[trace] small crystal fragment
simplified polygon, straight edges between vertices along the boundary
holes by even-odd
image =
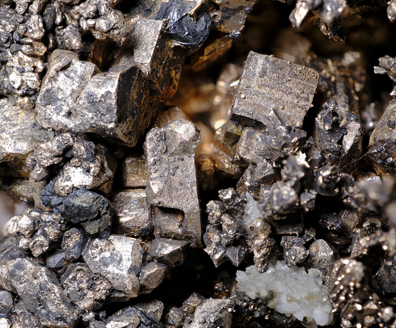
[[[8,99],[0,99],[0,121],[2,122],[0,130],[0,162],[7,162],[14,166],[14,170],[17,169],[23,177],[28,177],[26,164],[24,162],[29,153],[33,151],[35,145],[50,140],[53,136],[53,132],[47,131],[37,124],[34,112],[21,109],[17,106],[10,106]]]
[[[208,328],[213,326],[213,322],[221,322],[222,327],[227,328],[231,328],[232,320],[232,313],[234,305],[231,299],[209,299],[204,301],[196,308],[193,320],[188,324],[184,326],[187,328]]]
[[[117,233],[132,237],[140,237],[149,235],[153,230],[153,225],[152,212],[149,204],[148,204],[145,190],[141,189],[134,189],[130,190],[126,190],[115,194],[112,201],[116,212],[114,220],[114,231]]]
[[[150,96],[152,100],[156,100],[165,101],[173,97],[176,92],[182,68],[184,57],[179,48],[173,46],[172,41],[166,33],[166,23],[162,20],[140,20],[135,26],[131,36],[133,47],[133,56],[134,60],[142,71],[148,76],[151,82],[151,92]],[[172,33],[169,29],[168,31],[172,36]],[[172,24],[170,21],[168,24]]]
[[[0,290],[0,317],[2,317],[7,316],[9,312],[13,306],[13,300],[12,295],[10,292],[2,290],[1,292]]]
[[[127,188],[145,188],[147,183],[147,171],[145,158],[142,156],[131,156],[126,158],[122,165],[123,186]]]
[[[96,234],[107,230],[111,226],[111,222],[114,211],[108,200],[99,194],[83,189],[77,189],[65,197],[60,197],[55,193],[54,188],[56,182],[52,181],[41,193],[41,199],[44,205],[52,207],[55,213],[59,215],[66,220],[75,223],[81,223],[88,234]]]
[[[79,309],[83,311],[100,309],[105,301],[112,287],[110,282],[99,274],[93,274],[91,270],[85,264],[78,263],[70,265],[60,279],[65,293],[73,303],[77,305]]]
[[[189,121],[181,119],[160,128],[152,129],[147,135],[145,145],[145,153],[148,171],[148,182],[146,191],[148,201],[156,210],[154,218],[154,236],[189,240],[193,246],[201,246],[201,223],[197,191],[197,181],[195,165],[195,151],[200,140],[200,135],[196,127]],[[170,215],[166,215],[166,211],[170,211]]]
[[[84,232],[76,228],[72,228],[64,232],[61,246],[64,253],[64,260],[72,262],[77,261],[81,254],[83,245],[85,241],[85,237]]]
[[[166,270],[168,269],[167,265],[161,263],[155,262],[151,262],[144,266],[141,271],[139,278],[141,286],[141,292],[147,294],[151,292],[160,285],[165,275]]]
[[[119,235],[112,235],[106,240],[95,239],[86,246],[82,255],[84,260],[93,273],[101,275],[109,280],[116,292],[113,292],[114,297],[129,299],[138,296],[140,285],[138,277],[142,265],[143,251],[137,239]],[[110,267],[108,263],[115,263]]]
[[[182,263],[185,259],[186,253],[188,247],[188,243],[184,241],[173,240],[169,239],[160,238],[156,238],[153,242],[150,248],[149,253],[149,257],[152,259],[165,264],[169,266],[169,267],[173,267]]]
[[[309,249],[308,264],[309,264],[316,268],[328,268],[335,260],[336,256],[334,251],[325,240],[321,239],[317,239],[310,245]]]

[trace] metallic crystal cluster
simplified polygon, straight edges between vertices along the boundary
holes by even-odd
[[[295,1],[237,0],[0,0],[0,188],[17,202],[23,200],[28,208],[8,221],[0,234],[0,328],[80,328],[220,328],[313,327],[316,323],[289,315],[294,309],[273,310],[274,292],[254,298],[237,287],[236,270],[251,270],[259,281],[276,264],[292,273],[300,273],[319,284],[331,311],[324,316],[332,320],[327,327],[358,328],[396,328],[396,99],[396,57],[394,44],[396,1],[299,0]],[[293,294],[285,302],[293,303]]]

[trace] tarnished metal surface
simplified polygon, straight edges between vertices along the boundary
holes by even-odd
[[[311,105],[318,81],[319,76],[317,72],[309,68],[298,65],[276,58],[252,52],[250,52],[245,64],[244,71],[241,78],[236,96],[233,103],[231,120],[239,121],[242,125],[253,126],[257,123],[259,128],[261,123],[263,127],[269,126],[268,116],[272,110],[286,126],[301,128],[304,117]]]
[[[117,233],[133,237],[147,236],[153,232],[153,222],[151,206],[148,203],[145,190],[141,189],[133,189],[120,192],[114,195],[112,200],[115,208],[116,213],[114,223],[114,231]]]
[[[200,135],[196,127],[189,121],[181,119],[160,128],[156,128],[148,132],[145,143],[145,154],[147,162],[147,175],[148,181],[146,190],[148,202],[154,206],[154,234],[158,237],[164,237],[188,240],[195,246],[201,246],[201,224],[198,200],[195,163],[195,151],[200,140]]]
[[[57,50],[50,56],[50,66],[44,79],[37,102],[39,123],[46,127],[62,132],[70,131],[76,133],[89,132],[117,139],[130,146],[134,146],[147,125],[151,116],[148,107],[148,84],[143,73],[138,67],[129,65],[120,65],[112,67],[110,71],[105,73],[98,73],[96,66],[92,63],[79,61],[76,53]],[[131,85],[126,81],[132,81]]]
[[[292,328],[316,324],[307,316],[288,316],[299,301],[315,303],[316,318],[330,327],[355,328],[395,328],[396,195],[395,190],[395,102],[396,60],[392,56],[394,29],[384,15],[386,10],[390,22],[396,19],[395,1],[347,2],[343,0],[300,0],[284,4],[268,1],[212,0],[0,0],[0,191],[10,196],[0,206],[11,215],[0,239],[0,328],[72,327],[107,328],[277,327]],[[286,309],[275,308],[277,293],[258,288],[280,262],[284,272],[295,272],[297,287],[299,274],[313,280],[324,293],[325,307],[294,291],[284,302]],[[253,293],[243,293],[237,285],[236,270],[256,273],[246,285]],[[286,286],[283,276],[273,277],[278,290]]]
[[[138,240],[129,237],[118,235],[112,235],[106,240],[95,239],[87,245],[83,252],[83,258],[92,272],[102,275],[110,281],[114,289],[113,297],[126,298],[130,298],[138,296],[140,286],[138,276],[142,263],[143,252]],[[113,263],[113,265],[108,265],[108,263]]]

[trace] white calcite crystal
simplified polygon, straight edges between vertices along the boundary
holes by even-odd
[[[310,275],[302,268],[296,266],[289,268],[284,261],[278,261],[274,266],[269,264],[269,269],[261,274],[255,266],[248,267],[245,272],[241,271],[237,271],[237,291],[243,293],[251,299],[255,299],[260,298],[271,308],[288,316],[293,315],[299,320],[311,323],[310,327],[327,325],[332,321],[333,315],[331,314],[332,306],[327,290],[319,278],[315,278]]]
[[[259,209],[258,205],[258,201],[255,201],[253,197],[247,192],[246,191],[246,195],[247,203],[245,209],[245,219],[243,220],[243,224],[247,227],[249,227],[254,220],[259,217],[262,217],[262,214]]]

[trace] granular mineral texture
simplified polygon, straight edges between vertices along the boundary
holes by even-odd
[[[0,328],[295,328],[323,326],[329,328],[396,328],[396,24],[396,1],[315,0],[0,0]]]

